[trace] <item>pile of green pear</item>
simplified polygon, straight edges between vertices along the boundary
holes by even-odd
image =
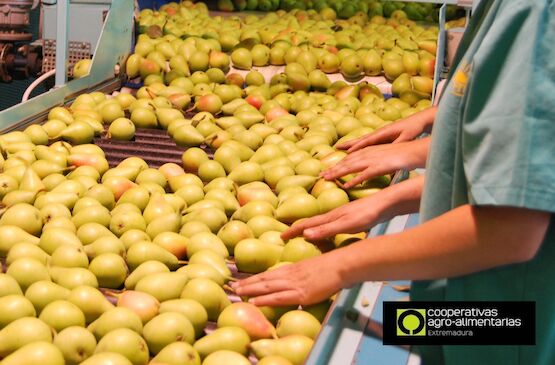
[[[232,64],[235,69],[249,70],[253,67],[301,65],[301,69],[294,68],[293,82],[302,84],[297,88],[306,88],[306,77],[315,70],[328,74],[340,73],[348,81],[355,82],[366,76],[385,76],[391,83],[404,73],[412,77],[417,76],[429,79],[433,78],[438,31],[438,26],[422,26],[409,19],[402,10],[395,11],[389,19],[376,15],[371,18],[360,12],[346,20],[337,19],[332,9],[281,11],[248,16],[212,17],[197,3],[192,8],[183,3],[175,8],[168,7],[157,12],[147,9],[141,12],[139,23],[158,17],[165,19],[163,23],[143,26],[144,33],[140,35],[133,54],[127,61],[127,74],[132,78],[139,76],[144,80],[150,75],[158,76],[167,84],[179,77],[187,77],[198,71],[204,72],[211,68],[219,68],[226,74]],[[424,97],[430,98],[429,92],[417,90]],[[171,16],[168,12],[170,8],[175,10]]]
[[[372,194],[391,183],[387,175],[344,190],[340,185],[354,177],[349,175],[336,181],[325,181],[318,175],[347,156],[335,146],[429,107],[433,82],[414,65],[410,72],[403,61],[426,50],[402,51],[399,46],[387,52],[348,48],[334,53],[325,46],[285,45],[304,30],[321,21],[309,17],[299,20],[296,13],[221,22],[217,30],[235,38],[232,24],[240,24],[239,43],[252,36],[252,30],[272,23],[290,22],[295,29],[270,48],[262,43],[234,49],[230,56],[221,50],[224,43],[214,38],[142,35],[126,66],[129,77],[140,75],[145,84],[133,94],[122,92],[109,95],[98,92],[79,95],[70,106],[50,109],[46,122],[0,136],[0,257],[5,264],[0,275],[0,364],[46,364],[126,365],[159,364],[250,364],[248,357],[256,357],[262,365],[303,364],[332,301],[328,300],[312,306],[256,307],[233,295],[229,282],[235,280],[231,268],[246,274],[256,274],[322,254],[319,247],[301,237],[283,241],[279,235],[296,221],[329,211],[353,200]],[[103,150],[91,142],[101,136],[124,141],[133,140],[137,128],[163,128],[179,146],[186,147],[181,164],[167,163],[154,170],[140,157],[129,157],[111,169]],[[395,96],[386,100],[376,86],[365,82],[330,81],[328,63],[319,61],[337,57],[339,70],[352,79],[359,77],[347,67],[354,60],[370,54],[379,57],[387,76],[391,71],[385,59],[403,66],[391,85]],[[182,4],[172,15],[169,7],[160,13],[176,21],[199,21],[207,32],[215,20],[207,16],[204,6]],[[277,48],[283,51],[284,71],[269,78],[241,63],[250,56],[254,65],[268,51],[268,62],[276,57]],[[327,248],[340,247],[365,237],[365,233],[338,235],[326,243]],[[250,69],[245,75],[229,71],[230,63]],[[207,330],[207,322],[216,323],[216,330]],[[392,27],[369,22],[366,27]],[[354,34],[363,28],[352,22]],[[331,32],[331,40],[342,35]]]
[[[261,165],[252,161],[241,163],[227,177],[214,174],[216,161],[212,160],[199,148],[188,149],[183,156],[187,172],[179,165],[169,163],[153,170],[139,157],[131,157],[110,169],[103,151],[94,144],[71,144],[62,140],[48,144],[48,138],[36,138],[56,121],[64,118],[64,129],[80,122],[70,119],[81,115],[77,106],[100,96],[88,94],[79,98],[69,109],[55,108],[50,111],[48,123],[0,136],[1,157],[0,196],[3,206],[0,219],[0,256],[6,264],[6,271],[0,275],[0,364],[102,364],[250,364],[246,357],[253,354],[264,364],[302,364],[309,352],[329,306],[329,301],[310,307],[259,308],[244,302],[231,303],[228,282],[233,280],[229,265],[232,254],[237,268],[244,273],[257,273],[321,254],[316,246],[301,238],[283,241],[279,234],[294,221],[348,201],[347,194],[332,183],[327,183],[308,173],[319,160],[309,159],[300,176],[290,169],[275,168],[275,173],[266,175],[274,189],[265,183]],[[258,150],[252,158],[261,162],[273,154],[273,148]],[[208,321],[217,323],[217,330],[204,333]],[[327,194],[329,198],[321,205],[319,198]]]
[[[229,101],[214,110],[197,112],[192,119],[185,119],[182,109],[171,102],[172,87],[155,82],[134,95],[120,93],[112,97],[98,92],[80,95],[70,106],[50,109],[46,123],[0,136],[0,201],[0,255],[7,266],[0,276],[0,358],[3,364],[171,364],[248,364],[247,356],[254,355],[263,364],[301,364],[308,355],[331,301],[307,307],[256,307],[247,303],[230,301],[231,261],[241,273],[258,273],[322,254],[317,246],[300,237],[284,242],[279,235],[297,220],[331,210],[359,196],[370,194],[389,183],[387,176],[344,192],[336,183],[320,179],[317,174],[346,155],[331,146],[332,142],[361,127],[357,118],[342,113],[362,108],[361,93],[368,100],[387,102],[362,86],[343,85],[335,95],[317,93],[279,94],[292,104],[286,109],[273,98],[255,107],[257,93]],[[167,128],[179,144],[191,147],[184,152],[182,165],[166,164],[157,169],[150,168],[142,158],[129,157],[111,169],[103,150],[90,142],[97,134],[123,135],[129,123],[133,126]],[[335,106],[317,115],[315,110],[299,110],[294,115],[286,111],[302,107],[301,97],[311,102],[328,100]],[[331,244],[339,246],[364,237],[364,232],[357,235],[339,235]],[[201,109],[220,96],[210,92],[197,99],[195,109]],[[196,144],[207,143],[216,150],[212,159]],[[205,333],[207,321],[217,323],[216,331]],[[124,129],[117,125],[121,121],[128,121]],[[186,77],[177,82],[193,82]]]

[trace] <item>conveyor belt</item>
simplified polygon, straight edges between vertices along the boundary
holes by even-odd
[[[107,138],[106,136],[95,138],[94,143],[103,149],[110,166],[112,168],[128,157],[135,156],[142,158],[152,168],[157,168],[166,163],[174,163],[182,165],[182,161],[181,157],[186,148],[177,145],[165,130],[155,129],[137,129],[134,141],[120,141]],[[213,152],[205,146],[201,146],[211,157]]]

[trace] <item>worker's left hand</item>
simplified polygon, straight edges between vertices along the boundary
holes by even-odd
[[[356,233],[368,230],[368,228],[379,222],[384,201],[379,199],[382,194],[378,192],[374,194],[348,203],[326,213],[302,220],[294,224],[280,235],[285,240],[301,235],[312,241],[318,241],[335,235],[339,233]]]
[[[328,298],[342,289],[342,282],[337,265],[342,263],[334,257],[333,253],[328,253],[296,263],[284,266],[277,269],[265,272],[234,283],[231,285],[239,296],[245,296],[250,297],[249,302],[259,306],[308,305],[318,303]],[[325,272],[325,278],[321,274]]]
[[[429,137],[418,140],[393,144],[380,145],[367,147],[352,153],[348,155],[334,166],[327,169],[320,174],[325,180],[333,180],[346,175],[354,173],[358,173],[355,177],[344,184],[344,188],[350,188],[372,178],[391,173],[402,169],[411,170],[418,167],[424,167],[428,153]]]

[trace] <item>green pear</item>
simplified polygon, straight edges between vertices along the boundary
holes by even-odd
[[[97,238],[93,243],[83,247],[84,251],[91,260],[99,255],[107,253],[111,253],[116,254],[120,256],[124,256],[126,251],[125,246],[121,239],[114,236],[105,236]]]
[[[3,214],[0,220],[0,226],[17,226],[32,235],[39,235],[42,229],[42,221],[39,210],[30,204],[20,203],[9,207]]]
[[[58,248],[64,246],[72,246],[77,248],[81,248],[82,244],[77,235],[67,230],[59,228],[53,228],[46,231],[42,234],[40,239],[39,246],[42,249],[48,254],[52,255],[56,250]]]
[[[261,359],[267,356],[277,355],[285,358],[290,361],[293,365],[299,365],[303,364],[311,350],[314,341],[308,337],[301,335],[290,335],[288,336],[273,340],[265,339],[252,342],[250,346],[252,351],[257,358]]]
[[[169,312],[173,312],[182,314],[189,320],[193,327],[195,332],[195,337],[198,338],[202,336],[208,319],[208,314],[202,305],[196,301],[191,299],[173,299],[161,303],[159,310],[160,314]]]
[[[72,210],[72,214],[75,215],[83,211],[85,211],[91,208],[92,207],[103,207],[96,199],[89,197],[81,197],[75,204]]]
[[[295,172],[299,175],[318,176],[323,169],[323,165],[319,160],[314,158],[310,158],[303,161],[298,164],[295,168]]]
[[[94,130],[88,123],[80,121],[76,121],[61,131],[60,135],[64,140],[69,142],[74,145],[90,143],[93,139],[94,135]]]
[[[102,353],[94,354],[81,363],[81,365],[133,365],[127,358],[122,355],[118,353],[112,352],[106,352]]]
[[[55,266],[72,268],[70,267],[77,267],[88,268],[89,264],[89,261],[83,247],[69,246],[59,246],[54,252],[51,257],[50,265]]]
[[[238,242],[244,239],[250,238],[254,237],[253,233],[246,223],[239,221],[231,221],[227,223],[219,230],[217,235],[226,247],[230,255],[233,255],[234,249]]]
[[[153,239],[160,234],[164,232],[178,232],[181,224],[181,216],[176,213],[170,213],[155,219],[150,223],[148,224],[146,232],[149,236]]]
[[[195,349],[189,344],[185,342],[175,342],[170,344],[165,347],[153,358],[151,363],[153,364],[182,365],[200,365],[201,361],[199,355]]]
[[[209,320],[215,321],[224,309],[231,304],[222,288],[211,280],[204,278],[196,278],[189,281],[185,286],[181,294],[181,298],[197,300],[206,309]]]
[[[250,51],[244,48],[236,48],[231,54],[231,59],[234,66],[239,69],[248,70],[252,68],[253,61],[253,57]]]
[[[188,280],[187,276],[183,273],[171,272],[161,272],[157,273],[151,273],[141,278],[136,284],[134,290],[150,294],[161,302],[167,300],[179,298],[180,295]]]
[[[281,203],[276,210],[276,218],[283,223],[292,223],[303,218],[308,218],[319,214],[320,210],[318,200],[308,193],[304,193],[293,196]]]
[[[28,299],[21,295],[12,294],[0,298],[0,311],[2,314],[0,317],[0,329],[3,328],[10,323],[20,318],[25,317],[33,317],[37,314],[33,305]]]
[[[321,324],[314,316],[307,312],[300,310],[294,310],[286,313],[280,318],[276,327],[276,331],[279,338],[291,335],[303,335],[314,340],[318,334],[321,328]]]
[[[57,300],[50,303],[44,307],[39,316],[40,321],[41,320],[58,332],[70,326],[76,326],[85,327],[85,317],[82,311],[74,304],[66,300]]]
[[[166,346],[177,341],[181,342],[182,341],[191,344],[195,342],[195,332],[193,326],[185,315],[178,313],[167,312],[158,315],[149,321],[143,328],[143,336],[146,341],[151,354],[156,355]]]
[[[176,129],[173,134],[173,138],[177,145],[184,147],[196,147],[201,145],[204,141],[204,136],[200,133],[197,130],[194,126],[185,124]]]
[[[264,232],[271,231],[275,231],[282,232],[288,229],[290,227],[285,224],[272,217],[264,216],[255,216],[248,221],[247,224],[253,233],[255,238],[260,237]]]
[[[127,277],[125,281],[125,285],[126,289],[133,290],[138,282],[144,277],[151,274],[158,273],[165,273],[169,272],[168,267],[164,264],[158,261],[151,260],[142,263]]]
[[[147,224],[151,223],[155,219],[168,214],[175,213],[175,211],[171,205],[165,200],[162,194],[154,194],[150,199],[143,212],[143,216]]]
[[[144,262],[151,260],[159,261],[163,263],[171,269],[176,269],[178,266],[178,260],[175,256],[159,246],[152,243],[143,241],[132,244],[127,251],[127,263],[130,270],[132,271]]]
[[[159,170],[151,168],[146,169],[141,171],[136,178],[135,181],[138,185],[144,182],[153,182],[165,188],[167,184],[167,179]]]
[[[280,204],[286,200],[287,200],[292,197],[299,194],[305,194],[306,190],[300,186],[292,186],[281,191],[279,195],[278,194],[278,199]]]
[[[107,208],[102,205],[98,205],[96,206],[92,206],[85,210],[79,212],[73,216],[72,220],[77,228],[87,223],[98,223],[107,227],[110,223],[111,217],[110,212]]]
[[[248,365],[252,363],[244,356],[236,352],[227,350],[219,350],[210,354],[206,357],[202,363],[204,365],[216,365],[225,364],[244,365]]]
[[[282,255],[280,261],[285,262],[296,262],[313,257],[321,255],[321,251],[313,244],[308,242],[302,237],[298,237],[288,241],[283,250]]]
[[[79,227],[76,234],[80,242],[84,245],[88,245],[92,243],[96,240],[101,237],[108,236],[115,236],[109,229],[104,226],[97,223],[88,223]]]
[[[190,239],[189,243],[187,247],[187,253],[188,257],[192,257],[196,253],[202,250],[210,250],[220,255],[224,258],[228,258],[229,253],[226,247],[221,240],[214,234],[210,232],[200,232],[189,238]]]
[[[185,237],[190,237],[199,232],[211,232],[210,228],[204,223],[203,222],[195,221],[187,221],[182,227],[179,234]]]
[[[21,258],[33,258],[39,261],[45,265],[49,262],[50,256],[43,251],[37,246],[33,244],[22,242],[24,243],[18,243],[12,246],[12,248],[10,249],[6,258],[6,262],[8,266],[12,264],[15,260]]]
[[[146,365],[149,360],[149,353],[147,345],[144,339],[135,332],[127,328],[119,328],[108,333],[98,342],[95,353],[110,352],[115,352],[120,354],[127,358],[134,365]]]
[[[281,179],[277,184],[275,189],[278,194],[283,190],[290,187],[295,186],[299,186],[303,188],[307,191],[310,190],[315,183],[318,179],[318,177],[305,175],[297,175],[295,176],[287,176]]]
[[[55,204],[48,205],[44,207],[40,210],[40,214],[44,224],[47,223],[53,219],[58,218],[71,218],[71,213],[69,209],[65,205],[57,203],[53,203]]]
[[[19,190],[15,190],[6,194],[2,200],[2,204],[5,206],[11,206],[22,203],[31,204],[36,200],[38,192]],[[39,195],[39,197],[41,196],[43,195]]]
[[[128,271],[126,263],[121,256],[113,253],[105,253],[97,256],[90,262],[89,269],[96,277],[100,286],[102,287],[116,289],[122,286],[126,278]]]
[[[216,200],[221,202],[224,208],[226,215],[230,216],[239,208],[239,204],[235,197],[233,193],[228,190],[220,189],[211,189],[206,192],[205,199],[210,200]]]
[[[27,168],[20,182],[19,187],[20,190],[31,191],[41,191],[46,189],[45,185],[40,178],[32,168]]]
[[[281,246],[284,246],[285,243],[281,237],[281,233],[277,231],[268,231],[266,232],[265,232],[261,235],[259,237],[260,240],[265,242],[268,243]]]
[[[147,225],[144,219],[140,213],[128,212],[124,213],[116,214],[112,211],[112,218],[110,222],[110,231],[118,237],[125,233],[126,231],[134,229],[138,229],[146,232]]]
[[[74,268],[54,267],[50,267],[49,270],[50,275],[55,283],[64,287],[68,289],[72,289],[78,286],[85,285],[91,286],[97,288],[98,286],[98,282],[94,274],[88,270],[83,268]]]
[[[205,223],[210,229],[212,233],[217,233],[220,228],[227,223],[228,219],[224,211],[220,209],[213,207],[207,207],[209,208],[199,209],[186,215],[182,219],[182,223],[184,224],[190,221],[199,221]]]
[[[186,171],[192,173],[196,173],[200,164],[201,164],[209,159],[205,151],[196,147],[187,149],[183,154],[182,157],[183,166]]]
[[[239,327],[246,331],[249,336],[252,340],[275,337],[275,328],[266,318],[259,308],[249,303],[241,302],[230,304],[220,315],[217,322],[218,327]]]
[[[264,180],[271,188],[275,188],[278,182],[283,178],[287,176],[291,176],[295,175],[295,169],[289,166],[284,165],[280,166],[276,166],[265,170],[265,175]]]
[[[130,229],[124,233],[120,236],[120,240],[122,241],[126,250],[133,244],[140,241],[148,241],[150,240],[150,236],[145,232],[141,230],[135,229]]]
[[[63,355],[59,349],[51,343],[43,341],[30,343],[18,349],[4,359],[3,358],[2,364],[13,365],[29,365],[33,364],[56,365],[64,365],[65,361]]]
[[[89,324],[95,320],[107,311],[113,308],[113,306],[98,289],[87,286],[77,286],[71,290],[67,298],[67,300],[77,306],[82,311],[85,316],[86,323]]]
[[[130,309],[123,307],[115,307],[105,312],[97,319],[90,324],[87,328],[95,337],[98,340],[102,338],[107,334],[117,329],[124,328],[130,329],[139,334],[142,334],[143,326],[141,319],[137,314]]]
[[[58,218],[52,219],[52,220],[43,226],[43,233],[48,230],[54,228],[60,228],[76,233],[76,228],[73,222],[69,219],[65,217],[60,217]]]
[[[50,280],[50,276],[48,270],[44,264],[37,260],[32,258],[19,258],[10,265],[6,273],[17,281],[22,290],[24,291],[32,284],[38,281],[45,280]]]
[[[331,188],[323,191],[319,194],[317,198],[320,209],[320,213],[325,213],[341,206],[343,206],[349,203],[349,198],[347,193],[343,189],[335,188]]]
[[[252,238],[241,240],[236,246],[234,255],[236,264],[239,271],[249,273],[259,273],[265,271],[270,267],[276,264],[279,260],[283,251],[283,247]]]
[[[70,295],[70,291],[67,289],[59,285],[49,281],[38,281],[29,286],[25,293],[25,297],[31,302],[36,310],[36,312],[40,314],[45,307],[49,304],[55,301],[60,300],[66,300]]]
[[[250,201],[236,211],[232,218],[238,220],[242,222],[247,222],[251,219],[258,216],[264,216],[273,217],[275,209],[272,205],[266,201]]]
[[[200,178],[205,182],[209,182],[214,179],[220,177],[225,177],[226,175],[224,168],[218,162],[213,160],[208,160],[210,161],[206,161],[199,166],[198,173]]]
[[[189,279],[199,278],[197,277],[207,278],[222,286],[230,279],[223,276],[221,273],[211,266],[206,264],[189,264],[184,266],[177,270],[178,273],[182,273],[186,274]]]
[[[37,209],[41,209],[45,206],[54,203],[61,203],[67,207],[71,209],[77,201],[79,199],[79,195],[75,193],[67,192],[57,192],[51,191],[38,196],[34,203],[34,205]]]
[[[12,277],[6,274],[2,273],[0,273],[0,297],[6,296],[9,295],[22,295],[23,293],[16,280]]]
[[[205,358],[212,353],[221,350],[226,350],[233,351],[246,356],[248,353],[248,346],[250,342],[250,338],[246,331],[238,327],[223,327],[217,329],[213,332],[195,342],[194,347],[202,358]]]
[[[192,255],[189,259],[189,264],[206,264],[212,267],[218,271],[222,276],[227,277],[231,277],[231,273],[226,263],[224,258],[220,255],[212,251],[208,250],[202,250]]]
[[[276,207],[278,203],[278,199],[277,198],[268,185],[260,182],[254,182],[252,183],[246,184],[238,188],[237,194],[237,198],[241,206],[243,206],[251,201],[265,201]]]
[[[90,187],[85,194],[85,196],[94,198],[108,209],[112,209],[115,204],[115,198],[113,192],[107,186],[100,184]]]
[[[67,327],[56,335],[53,344],[63,353],[66,365],[76,365],[81,363],[86,359],[93,355],[97,343],[95,337],[88,331],[84,328],[75,326],[73,327]]]
[[[13,177],[5,174],[0,174],[0,199],[4,198],[5,195],[9,193],[18,189],[18,185],[19,185],[18,181]]]
[[[264,172],[258,163],[247,161],[243,162],[238,166],[230,173],[229,178],[238,184],[243,185],[255,181],[264,181]]]
[[[37,318],[31,317],[23,317],[12,322],[0,330],[0,357],[4,358],[5,357],[22,347],[30,343],[42,341],[51,342],[53,335],[52,329],[46,324]]]

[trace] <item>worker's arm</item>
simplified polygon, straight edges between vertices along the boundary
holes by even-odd
[[[337,146],[340,149],[344,149],[353,152],[369,146],[387,143],[396,143],[409,141],[414,139],[425,132],[431,132],[437,109],[438,108],[434,106],[412,115],[411,116],[378,129],[374,132],[354,140],[343,143]]]
[[[283,239],[288,239],[301,234],[310,239],[315,241],[341,233],[355,233],[368,230],[369,227],[388,220],[397,215],[418,212],[424,183],[424,175],[388,187],[367,197],[359,199],[337,208],[327,213],[303,220],[295,224],[281,235]]]
[[[426,163],[431,137],[408,142],[380,145],[367,147],[348,155],[334,166],[322,172],[321,176],[328,180],[333,180],[346,175],[354,173],[358,173],[354,178],[344,184],[344,188],[350,188],[369,179],[379,176],[392,173],[400,169],[411,170],[420,167],[424,167]]]
[[[332,251],[323,255],[254,276],[233,284],[238,295],[251,297],[251,301],[257,305],[272,305],[313,304],[324,300],[342,288],[347,288],[359,282],[371,280],[395,280],[399,279],[422,280],[459,276],[505,265],[524,262],[533,258],[541,245],[550,220],[550,213],[520,208],[464,205],[412,229],[400,233],[363,240],[346,247]]]

